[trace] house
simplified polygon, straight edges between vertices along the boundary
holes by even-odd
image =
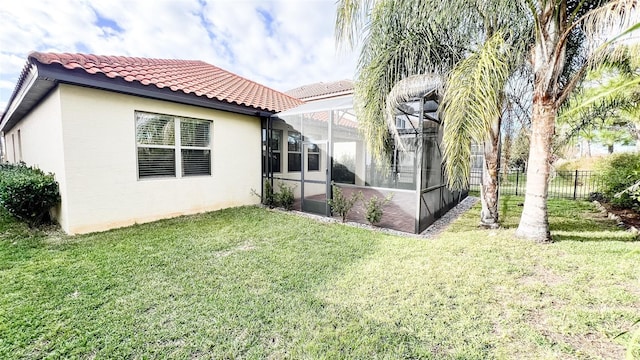
[[[261,188],[261,132],[272,114],[300,105],[302,101],[201,61],[172,60],[35,52],[30,54],[0,123],[6,159],[11,162],[23,162],[54,174],[59,184],[62,201],[53,214],[66,233],[75,234],[98,231],[170,217],[256,203],[258,199],[250,193]]]
[[[442,122],[437,112],[440,100],[437,83],[400,105],[396,112],[395,126],[398,136],[389,155],[390,161],[384,164],[377,163],[365,144],[365,140],[359,130],[359,121],[354,111],[353,82],[345,80],[335,82],[310,84],[286,92],[305,101],[305,103],[269,117],[264,134],[264,179],[275,185],[284,184],[294,189],[295,209],[327,216],[332,214],[327,202],[332,199],[332,183],[348,196],[355,192],[362,192],[365,198],[392,196],[391,201],[385,208],[380,226],[410,233],[420,233],[466,196],[468,191],[451,191],[446,186],[446,180],[442,165]],[[363,207],[359,206],[353,210],[349,217],[351,221],[366,222]]]

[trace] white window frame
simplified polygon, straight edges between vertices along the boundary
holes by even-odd
[[[213,151],[213,120],[194,118],[167,114],[163,114],[146,111],[136,110],[134,114],[134,130],[137,134],[137,128],[135,128],[137,120],[137,114],[158,115],[173,118],[174,124],[174,145],[139,144],[136,137],[135,141],[136,145],[136,171],[137,179],[142,181],[158,179],[167,179],[201,177],[209,177],[213,176],[213,161],[212,157]],[[138,150],[140,148],[149,148],[170,149],[174,149],[175,175],[168,175],[146,176],[140,177]],[[208,147],[188,146],[181,145],[182,140],[181,135],[181,124],[182,120],[193,120],[209,123],[209,134],[210,144]],[[205,174],[183,175],[182,150],[198,150],[209,151],[209,174]]]

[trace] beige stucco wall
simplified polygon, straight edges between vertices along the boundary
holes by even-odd
[[[60,185],[62,201],[55,214],[62,228],[70,234],[98,231],[175,216],[214,210],[228,207],[258,203],[258,198],[251,194],[251,189],[260,190],[261,183],[260,118],[241,115],[69,85],[59,85],[31,112],[5,135],[6,160],[22,160],[47,172],[53,172]],[[180,178],[137,179],[137,152],[135,140],[135,111],[142,111],[212,120],[212,175]]]
[[[64,200],[68,195],[66,183],[63,146],[60,89],[55,89],[42,101],[23,119],[15,126],[4,134],[5,148],[7,152],[5,157],[7,161],[12,162],[23,161],[29,165],[37,167],[46,172],[53,172],[59,184],[61,196],[63,200],[58,208],[54,209],[54,214],[63,229],[67,229],[69,225],[67,214],[68,202]]]
[[[59,89],[66,178],[66,231],[73,234],[92,232],[186,214],[208,211],[229,207],[256,203],[260,200],[251,194],[251,189],[260,189],[261,173],[261,128],[259,118],[234,114],[191,106],[69,85],[60,85]],[[212,175],[180,178],[137,179],[137,152],[135,138],[135,111],[142,111],[212,120]]]

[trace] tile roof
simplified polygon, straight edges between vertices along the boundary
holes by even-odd
[[[285,110],[301,104],[300,100],[199,60],[183,60],[157,59],[117,56],[102,56],[86,54],[52,53],[32,52],[28,57],[42,64],[59,64],[70,70],[80,69],[89,74],[101,74],[113,79],[119,78],[132,83],[136,82],[148,86],[154,86],[160,89],[167,88],[175,92],[181,91],[185,93],[268,111],[277,112]]]
[[[284,92],[287,94],[298,99],[307,101],[349,94],[353,94],[353,81],[346,79],[338,81],[326,83],[322,82],[306,85]]]

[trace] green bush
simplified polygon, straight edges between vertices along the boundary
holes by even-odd
[[[368,201],[366,207],[366,218],[368,222],[372,225],[374,225],[380,222],[383,215],[383,207],[388,204],[391,200],[394,194],[390,194],[390,195],[384,198],[385,199],[380,199],[376,196],[372,196]]]
[[[24,164],[12,165],[3,164],[0,168],[0,203],[14,216],[26,222],[32,227],[40,225],[51,220],[49,214],[49,210],[60,202],[60,197],[58,185],[52,173],[47,174],[36,168],[28,167]]]
[[[333,194],[332,199],[329,200],[329,204],[331,207],[333,212],[341,216],[342,222],[345,222],[347,217],[349,213],[353,207],[362,197],[362,192],[357,192],[352,194],[350,198],[347,198],[343,195],[342,190],[339,186],[332,185],[332,190]]]
[[[277,206],[276,197],[276,193],[274,193],[273,187],[270,180],[265,178],[263,188],[263,195],[261,196],[261,200],[262,204],[269,207],[270,208]]]
[[[631,186],[639,180],[640,168],[640,154],[628,154],[624,153],[611,156],[602,162],[598,167],[597,177],[603,185],[602,192],[605,198],[613,205],[620,208],[631,208],[640,206],[640,202],[632,197],[630,193],[626,192],[617,197],[615,195],[622,192]]]
[[[293,210],[294,198],[293,187],[280,182],[279,185],[280,192],[273,194],[277,205],[282,207],[286,210]]]

